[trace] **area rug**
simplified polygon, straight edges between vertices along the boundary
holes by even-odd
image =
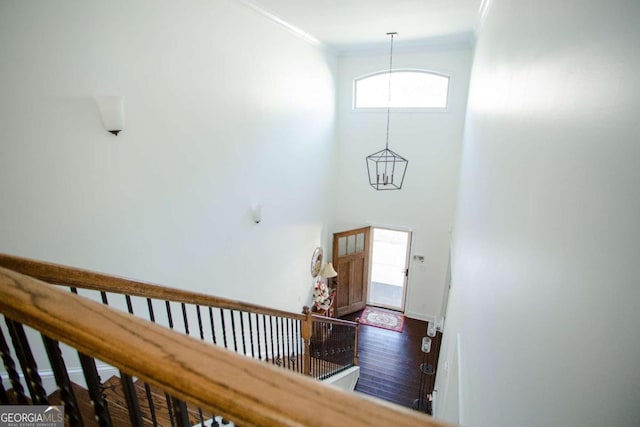
[[[400,313],[392,311],[371,307],[366,307],[360,318],[360,323],[362,324],[390,330],[397,332],[402,332],[404,324],[404,316]]]

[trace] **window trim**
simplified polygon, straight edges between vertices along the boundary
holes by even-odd
[[[453,77],[449,74],[425,69],[413,68],[395,68],[390,72],[394,73],[399,72],[416,72],[444,77],[448,78],[446,105],[445,107],[391,107],[390,110],[394,112],[407,113],[445,113],[450,111],[450,105],[451,89]],[[389,73],[388,69],[365,74],[352,79],[352,112],[364,113],[375,112],[386,112],[388,107],[356,107],[357,85],[358,81],[374,76]]]

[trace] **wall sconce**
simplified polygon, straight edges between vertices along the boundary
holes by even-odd
[[[103,124],[106,130],[117,136],[120,131],[123,130],[124,124],[124,96],[96,96],[95,99]]]
[[[255,223],[258,224],[261,222],[262,218],[262,205],[254,205],[252,209],[252,217]]]

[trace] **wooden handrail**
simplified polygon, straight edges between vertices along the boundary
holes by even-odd
[[[138,377],[180,399],[209,411],[221,413],[240,425],[267,426],[316,426],[337,425],[368,427],[372,424],[402,426],[446,426],[426,415],[378,400],[369,399],[328,386],[301,375],[295,374],[209,344],[59,289],[22,274],[0,268],[0,311],[8,317],[40,331],[51,338],[65,343],[84,353],[108,363],[127,374]]]
[[[352,327],[356,328],[357,324],[356,322],[355,322],[337,318],[333,318],[320,315],[318,315],[311,313],[313,320],[317,322],[322,322],[336,325],[340,325]]]
[[[72,267],[4,254],[0,254],[0,266],[52,284],[60,284],[85,289],[126,294],[131,296],[135,296],[193,304],[243,311],[248,311],[259,314],[289,318],[299,320],[305,320],[305,315],[242,302],[170,287],[158,286],[143,282],[108,275]]]

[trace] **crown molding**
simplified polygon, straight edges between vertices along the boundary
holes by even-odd
[[[329,48],[314,36],[291,24],[276,14],[264,8],[252,0],[235,0],[241,4],[267,19],[277,24],[292,34],[306,42],[317,47],[327,50]]]
[[[479,8],[477,17],[473,33],[476,40],[480,33],[485,21],[490,9],[493,0],[482,0]]]
[[[397,39],[394,43],[394,51],[399,52],[408,52],[419,51],[427,49],[430,50],[460,48],[473,48],[475,44],[475,38],[473,32],[465,32],[463,33],[451,34],[420,39],[406,40]],[[341,47],[338,51],[339,56],[365,55],[381,53],[388,53],[388,42],[383,43],[377,42],[377,43],[361,44],[357,44]]]

